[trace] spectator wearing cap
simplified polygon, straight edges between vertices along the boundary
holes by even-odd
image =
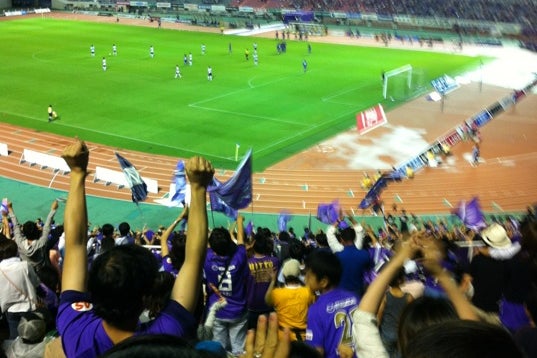
[[[472,260],[470,266],[470,274],[472,277],[472,283],[474,287],[474,295],[472,299],[473,304],[482,310],[494,316],[498,315],[499,311],[499,302],[502,296],[503,283],[504,283],[506,276],[505,266],[503,262],[495,259],[486,254],[487,250],[479,250]],[[506,248],[511,244],[506,232],[499,224],[493,224],[480,232],[480,235],[483,241],[489,248],[496,249],[502,249]]]
[[[41,313],[33,312],[26,312],[21,318],[17,328],[18,336],[9,346],[6,351],[8,357],[13,358],[42,358],[44,354],[46,342],[44,338],[46,334],[46,323],[44,317]]]
[[[276,272],[271,273],[271,281],[265,296],[265,300],[268,305],[274,308],[277,313],[280,326],[280,336],[282,333],[282,328],[287,327],[291,330],[291,341],[304,340],[305,331],[307,326],[307,315],[309,306],[314,302],[315,296],[308,287],[305,287],[300,279],[301,273],[300,262],[295,259],[288,259],[283,265],[281,271],[285,279],[285,283],[283,287],[275,288],[276,282]]]

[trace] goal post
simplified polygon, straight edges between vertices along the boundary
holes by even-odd
[[[409,90],[411,89],[412,81],[412,66],[408,64],[401,67],[387,71],[382,73],[383,87],[383,98],[386,99],[388,91],[388,85],[390,77],[393,77],[402,74],[406,74],[406,84]]]

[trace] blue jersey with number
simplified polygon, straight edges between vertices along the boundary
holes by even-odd
[[[241,316],[246,310],[246,294],[247,280],[249,273],[246,250],[244,245],[238,245],[237,250],[231,258],[217,255],[212,249],[208,249],[204,265],[204,274],[207,285],[206,290],[208,297],[208,307],[212,306],[219,298],[213,290],[209,287],[209,282],[217,287],[221,294],[226,300],[228,304],[216,312],[216,317],[220,319],[235,319]],[[226,271],[226,261],[230,262]]]
[[[359,301],[358,297],[354,293],[337,288],[325,293],[320,296],[314,304],[310,306],[307,319],[306,342],[314,347],[324,349],[324,358],[339,358],[338,347],[341,344],[352,346],[352,313],[357,308]]]

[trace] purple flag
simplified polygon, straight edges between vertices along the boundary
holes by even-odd
[[[236,220],[238,213],[238,211],[232,208],[221,199],[218,195],[216,191],[209,191],[209,194],[211,210],[224,213],[228,217]],[[223,184],[216,179],[217,178],[213,178],[213,182],[211,185],[216,189]]]
[[[453,210],[453,214],[459,217],[467,228],[478,232],[479,231],[487,226],[483,212],[481,210],[479,202],[477,197],[474,197],[470,202],[462,201],[460,202],[458,207]]]
[[[219,185],[210,185],[208,189],[210,193],[215,195],[224,203],[231,208],[235,210],[246,208],[252,202],[252,150],[250,149],[242,160],[233,176],[226,182]]]
[[[131,190],[132,196],[132,201],[137,203],[146,199],[148,193],[147,186],[134,166],[126,159],[116,152],[115,154],[120,164],[126,179],[128,185]]]
[[[253,232],[253,222],[250,220],[245,228],[245,232],[247,236],[251,236]]]
[[[289,220],[290,222],[291,216],[288,212],[282,211],[279,216],[278,219],[278,228],[279,232],[282,232],[287,231],[287,224]]]
[[[339,204],[338,200],[334,200],[331,204],[318,204],[317,217],[318,220],[326,224],[331,224],[337,221],[339,214]]]
[[[174,171],[174,178],[173,178],[175,186],[175,192],[170,200],[173,202],[180,202],[184,204],[186,192],[186,179],[184,162],[183,160],[179,160]]]

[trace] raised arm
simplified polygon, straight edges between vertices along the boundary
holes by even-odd
[[[86,292],[87,262],[87,252],[86,248],[87,236],[87,227],[88,223],[85,190],[85,179],[88,173],[87,168],[89,157],[89,153],[88,149],[83,141],[78,139],[72,144],[67,146],[64,150],[62,156],[70,168],[70,185],[64,215],[65,251],[62,280],[62,291],[73,290],[81,292]]]
[[[237,235],[237,245],[243,245],[245,244],[244,225],[244,218],[243,216],[239,214],[237,217],[236,223]]]
[[[160,244],[161,248],[161,252],[160,253],[162,258],[168,255],[169,255],[168,239],[170,235],[178,224],[182,221],[180,220],[186,219],[188,215],[188,208],[189,207],[185,206],[182,211],[181,213],[174,221],[164,232],[161,236]]]
[[[478,317],[472,304],[459,289],[450,273],[442,268],[440,263],[442,258],[441,252],[436,241],[430,240],[429,244],[423,245],[422,251],[424,256],[422,263],[427,270],[436,278],[452,303],[460,319],[474,320],[478,320]]]
[[[177,277],[172,291],[171,298],[176,301],[189,311],[193,312],[197,303],[201,278],[201,271],[206,252],[208,236],[208,224],[206,206],[206,201],[207,187],[211,181],[214,173],[214,169],[211,163],[205,159],[200,157],[193,157],[186,163],[185,170],[191,186],[191,200],[189,210],[189,216],[187,232],[185,259],[184,263]]]
[[[6,238],[11,239],[11,233],[9,225],[8,214],[8,212],[6,211],[2,211],[2,233]]]
[[[46,245],[48,240],[49,235],[51,228],[51,224],[59,205],[57,200],[56,199],[52,202],[50,210],[48,214],[40,237],[38,242],[37,243],[36,247],[41,247]]]

